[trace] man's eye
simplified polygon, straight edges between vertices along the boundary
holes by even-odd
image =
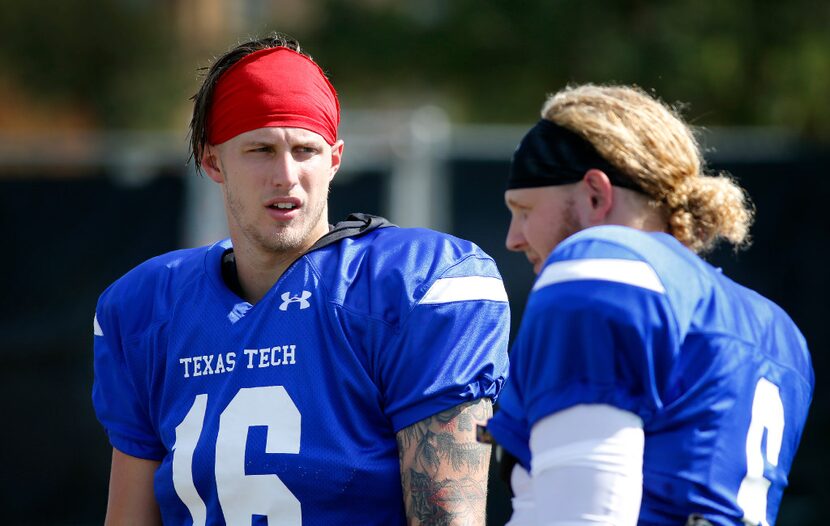
[[[514,214],[514,216],[518,217],[520,220],[525,221],[528,219],[529,214],[529,210],[528,208],[520,207],[522,208],[517,208],[517,209]]]

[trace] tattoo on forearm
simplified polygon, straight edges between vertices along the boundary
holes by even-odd
[[[487,479],[489,463],[490,446],[476,442],[475,436],[476,424],[484,424],[492,415],[492,405],[488,398],[465,403],[435,415],[400,431],[397,435],[407,516],[410,524],[433,525],[484,525]]]

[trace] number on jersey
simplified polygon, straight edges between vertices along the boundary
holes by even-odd
[[[762,377],[756,385],[753,401],[751,419],[746,441],[747,472],[740,486],[737,496],[737,503],[744,512],[743,521],[747,524],[768,526],[767,517],[767,496],[771,482],[764,477],[765,461],[772,465],[777,466],[784,433],[784,408],[778,387],[766,379]],[[764,429],[767,431],[766,448],[762,449]]]
[[[299,526],[301,522],[301,507],[299,501],[276,475],[245,475],[245,451],[249,428],[253,426],[265,426],[267,430],[265,453],[299,453],[300,443],[301,415],[283,386],[241,388],[221,414],[215,451],[215,478],[218,497],[227,526],[250,526],[254,514],[267,516],[269,526]],[[207,518],[206,506],[196,489],[193,477],[193,456],[203,429],[208,400],[208,394],[199,394],[181,424],[177,426],[173,457],[173,482],[176,492],[191,514],[194,526],[204,526]]]

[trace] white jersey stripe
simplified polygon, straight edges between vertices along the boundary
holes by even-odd
[[[469,276],[465,277],[443,278],[434,282],[421,301],[420,304],[438,304],[454,302],[486,300],[502,302],[507,302],[507,295],[502,280],[498,278],[479,276]]]
[[[93,327],[93,331],[95,336],[104,336],[102,329],[97,319],[97,312],[94,317]]]
[[[542,271],[533,288],[534,291],[553,284],[570,281],[589,280],[598,280],[616,282],[644,288],[660,293],[665,293],[665,288],[653,268],[643,261],[619,259],[581,259],[556,262],[549,265]]]

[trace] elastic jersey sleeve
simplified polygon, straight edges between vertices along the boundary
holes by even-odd
[[[493,417],[487,422],[487,429],[492,435],[497,443],[517,459],[526,471],[530,471],[531,453],[529,447],[530,429],[522,409],[521,395],[519,391],[519,385],[512,379],[506,383],[503,393],[499,400],[499,405]]]
[[[469,257],[452,267],[428,285],[383,354],[381,366],[381,387],[386,403],[386,411],[396,432],[418,421],[464,402],[484,397],[496,399],[507,376],[507,349],[510,319],[507,298],[502,281],[492,259]]]
[[[98,419],[105,428],[112,446],[122,452],[135,457],[152,460],[161,460],[166,452],[157,435],[151,421],[146,404],[149,397],[146,391],[146,382],[137,381],[136,369],[145,370],[150,365],[146,363],[146,355],[129,357],[128,349],[137,346],[124,341],[119,333],[119,322],[116,310],[105,292],[98,304],[94,321],[94,381],[92,395],[93,404]]]

